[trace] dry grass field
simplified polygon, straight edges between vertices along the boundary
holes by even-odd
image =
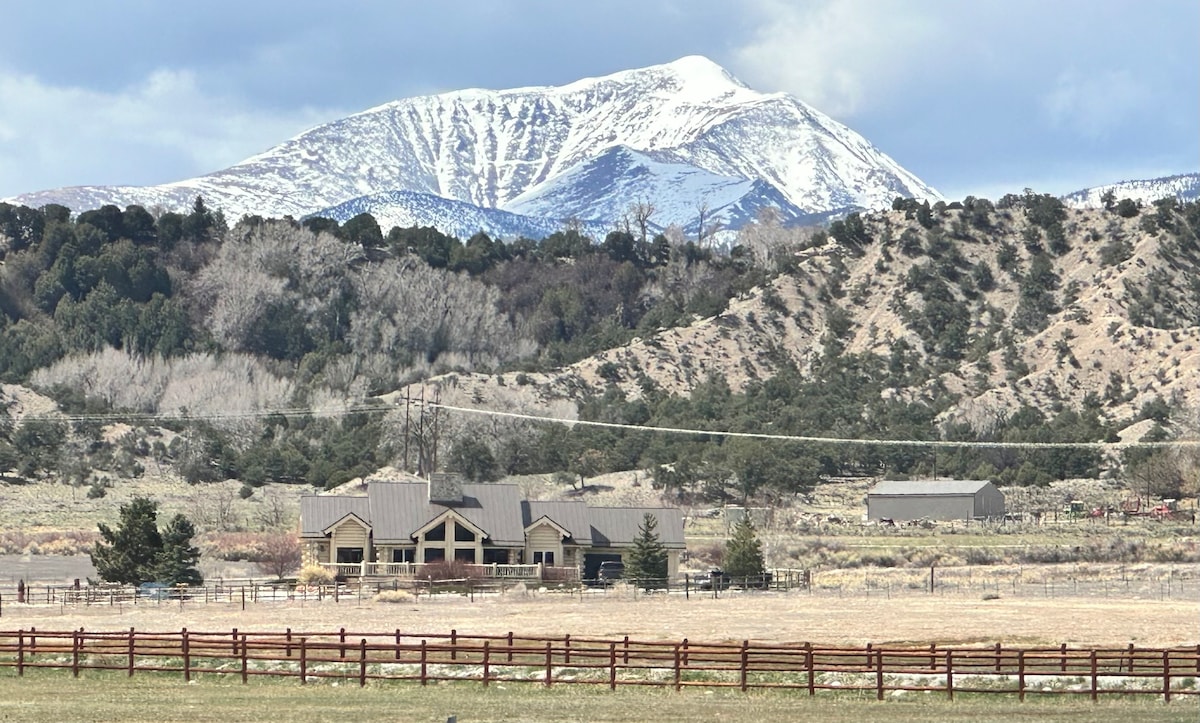
[[[410,633],[446,633],[453,629],[465,634],[546,634],[707,641],[743,640],[862,644],[988,643],[1123,646],[1132,643],[1141,646],[1195,645],[1200,642],[1200,607],[1195,600],[1115,600],[1068,597],[982,600],[977,596],[842,597],[798,592],[726,592],[719,598],[633,594],[627,590],[579,597],[540,591],[476,597],[474,603],[462,595],[442,594],[402,603],[385,603],[345,596],[338,600],[248,603],[244,611],[240,605],[167,602],[109,606],[3,605],[0,628],[116,630],[132,627],[142,630],[204,630],[281,631],[287,626],[295,630],[380,632],[398,628]]]

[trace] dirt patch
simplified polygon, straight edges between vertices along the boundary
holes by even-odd
[[[989,643],[997,641],[1014,644],[1143,646],[1196,645],[1197,604],[1191,600],[1096,600],[1071,598],[982,600],[977,596],[921,596],[850,598],[804,593],[726,593],[722,598],[634,595],[630,592],[577,596],[533,590],[478,598],[473,602],[460,595],[425,596],[410,604],[380,603],[351,596],[335,601],[304,601],[233,604],[168,603],[82,607],[4,605],[0,626],[11,629],[33,626],[43,629],[166,629],[274,631],[290,627],[294,630],[379,632],[398,628],[413,633],[501,634],[598,636],[707,641],[744,640],[861,645],[867,643]]]

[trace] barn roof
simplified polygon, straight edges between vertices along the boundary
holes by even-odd
[[[868,491],[868,495],[907,495],[911,496],[924,495],[973,495],[991,483],[986,480],[882,480]]]

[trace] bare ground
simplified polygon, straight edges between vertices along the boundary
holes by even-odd
[[[341,627],[362,633],[400,629],[412,633],[504,634],[597,636],[706,641],[741,640],[811,642],[830,644],[964,643],[1053,644],[1123,646],[1132,643],[1142,646],[1193,645],[1200,643],[1200,604],[1192,600],[1102,600],[1067,597],[981,600],[978,596],[841,597],[803,593],[726,593],[720,598],[633,594],[629,591],[571,597],[567,593],[528,592],[476,597],[474,603],[461,595],[438,595],[404,603],[381,603],[349,597],[320,601],[267,602],[240,604],[160,603],[83,607],[3,604],[0,627],[13,630],[18,628],[112,630],[134,627],[145,630],[189,629],[206,631],[237,628],[244,631],[306,630],[327,632]]]

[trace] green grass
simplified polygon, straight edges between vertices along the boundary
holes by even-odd
[[[657,720],[724,721],[804,720],[839,721],[1037,721],[1195,721],[1200,715],[1200,702],[1193,698],[1165,704],[1154,698],[1103,700],[1096,705],[1084,698],[1058,698],[1020,702],[1009,696],[976,696],[947,701],[937,695],[910,694],[898,700],[879,702],[867,697],[825,694],[812,698],[801,692],[686,689],[682,692],[653,688],[621,688],[614,692],[603,687],[504,683],[485,688],[476,682],[432,685],[373,683],[362,689],[355,683],[299,685],[295,681],[253,680],[247,685],[209,677],[189,684],[161,676],[144,675],[130,679],[114,674],[86,673],[79,679],[37,671],[22,679],[5,670],[0,673],[0,721],[212,721],[269,720],[292,721],[443,721],[455,714],[462,723],[481,721],[607,721],[616,722]]]

